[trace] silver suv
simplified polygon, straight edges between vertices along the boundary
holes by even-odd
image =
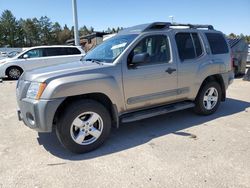
[[[61,143],[69,150],[76,153],[82,153],[90,151],[101,145],[109,135],[111,126],[118,127],[122,123],[131,122],[192,107],[197,114],[208,115],[214,113],[219,106],[220,102],[226,100],[226,90],[234,78],[229,48],[224,36],[221,32],[217,31],[210,25],[173,24],[162,22],[148,24],[140,25],[125,29],[115,36],[99,45],[87,54],[81,61],[38,69],[24,73],[19,80],[17,86],[17,98],[19,109],[18,113],[19,117],[27,126],[40,132],[51,132],[54,127]]]

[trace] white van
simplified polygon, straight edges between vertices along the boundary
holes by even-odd
[[[25,71],[38,68],[43,67],[59,64],[67,63],[77,61],[81,59],[85,54],[85,53],[80,46],[65,46],[59,45],[61,46],[42,46],[34,47],[30,48],[11,58],[7,58],[2,60],[0,60],[0,78],[9,77],[7,78],[14,79],[18,79],[21,75],[23,71]]]

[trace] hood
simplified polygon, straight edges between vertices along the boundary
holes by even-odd
[[[6,61],[10,59],[5,57],[0,57],[0,64],[2,64],[6,62]]]
[[[26,71],[22,76],[21,79],[29,81],[46,82],[47,80],[51,80],[57,78],[69,76],[73,74],[83,74],[96,69],[99,69],[108,65],[94,63],[89,61],[77,61],[75,62],[74,62],[63,64],[56,65],[42,68],[34,69],[30,71]]]

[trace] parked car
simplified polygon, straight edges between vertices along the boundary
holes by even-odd
[[[19,51],[12,51],[8,53],[7,56],[8,58],[12,58],[20,53]]]
[[[7,53],[5,52],[1,52],[0,50],[0,60],[5,59],[7,57]]]
[[[3,77],[7,77],[11,79],[18,79],[23,72],[23,71],[27,71],[33,69],[50,66],[53,65],[66,63],[75,61],[80,60],[83,55],[85,54],[81,47],[73,46],[37,46],[39,47],[34,47],[30,48],[11,58],[1,60],[0,63],[0,78]]]
[[[81,153],[90,151],[100,146],[107,138],[110,132],[111,126],[118,127],[122,123],[131,122],[155,116],[189,108],[193,108],[196,113],[203,115],[210,115],[218,109],[220,102],[226,100],[226,90],[232,82],[234,77],[230,54],[230,49],[224,35],[209,25],[172,24],[163,22],[140,25],[125,29],[113,37],[99,45],[87,54],[81,61],[29,71],[21,76],[17,84],[18,116],[27,126],[40,132],[51,132],[54,127],[61,143],[72,152]]]

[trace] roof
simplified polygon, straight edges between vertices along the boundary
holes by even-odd
[[[43,46],[39,46],[29,47],[32,48],[51,48],[54,47],[52,48],[59,47],[75,47],[77,46],[67,45],[46,45],[48,46],[44,45]]]
[[[151,23],[138,25],[132,27],[126,28],[120,31],[118,34],[139,34],[143,32],[155,30],[173,29],[177,29],[179,28],[184,29],[182,28],[199,29],[203,29],[214,30],[213,26],[212,25],[208,25],[192,24],[181,24],[177,23],[163,22],[155,22]]]

